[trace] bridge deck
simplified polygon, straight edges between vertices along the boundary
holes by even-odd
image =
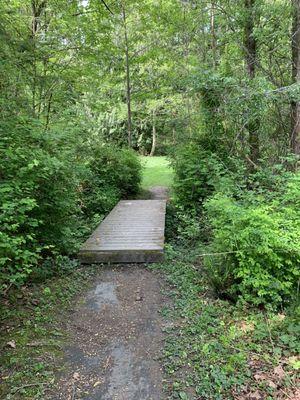
[[[83,245],[79,253],[80,260],[84,263],[137,263],[160,262],[163,258],[166,200],[128,200],[120,201],[107,217],[102,221],[98,227],[90,237]]]

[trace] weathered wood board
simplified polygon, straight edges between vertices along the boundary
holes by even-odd
[[[166,200],[128,200],[120,201],[107,217],[103,220],[87,241],[83,245],[79,253],[79,258],[82,263],[143,263],[158,262],[163,261]]]

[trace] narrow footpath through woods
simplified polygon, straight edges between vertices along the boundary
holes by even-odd
[[[159,273],[151,271],[143,265],[122,265],[99,267],[99,276],[90,290],[79,298],[70,313],[70,317],[65,323],[65,329],[69,336],[69,342],[65,349],[66,371],[59,379],[57,392],[50,395],[48,399],[131,400],[161,400],[165,399],[163,392],[163,375],[160,357],[163,344],[163,330],[168,327],[169,322],[161,317],[159,312],[166,304],[168,300],[163,293],[165,284]],[[151,199],[167,198],[167,189],[162,187],[150,189]]]

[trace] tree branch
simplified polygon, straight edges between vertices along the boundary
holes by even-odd
[[[102,3],[109,12],[113,15],[114,15],[114,14],[104,0],[101,0]]]

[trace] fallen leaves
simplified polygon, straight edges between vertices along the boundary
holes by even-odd
[[[277,388],[277,385],[271,380],[267,374],[263,374],[263,373],[261,374],[256,374],[254,375],[254,379],[257,381],[266,383],[270,388],[275,389]]]
[[[273,389],[277,389],[277,385],[272,381],[269,381],[268,383],[269,387],[271,387]]]
[[[10,340],[12,341],[7,342],[7,346],[12,348],[15,349],[16,347],[16,342],[14,340]]]
[[[272,377],[272,374],[274,378],[281,380],[285,377],[285,372],[281,365],[279,365],[273,369],[273,373],[265,373],[263,372],[257,373],[254,375],[254,379],[257,381],[268,381],[271,375]]]
[[[265,375],[261,374],[255,374],[254,377],[255,380],[258,381],[265,380]]]
[[[73,379],[77,381],[80,379],[80,374],[77,372],[76,371],[73,375]]]
[[[239,330],[240,328],[242,332],[245,333],[253,331],[255,328],[254,324],[252,322],[242,321],[238,324]]]
[[[279,366],[275,367],[273,371],[275,375],[277,375],[279,379],[283,379],[285,376],[285,372],[280,364]]]
[[[297,361],[297,356],[291,357],[285,362],[283,360],[276,366],[270,369],[264,367],[263,363],[261,363],[257,357],[253,357],[249,362],[249,364],[252,368],[253,380],[250,387],[245,388],[244,394],[239,394],[234,398],[238,400],[262,400],[266,399],[266,389],[271,391],[273,397],[279,400],[300,400],[299,393],[295,389],[297,386],[297,379],[291,383],[290,388],[286,388],[284,383],[288,375],[290,380],[292,377],[292,373],[286,366],[291,365],[291,362]]]
[[[259,400],[263,399],[263,398],[259,391],[258,390],[254,392],[249,394],[248,398],[252,400]]]

